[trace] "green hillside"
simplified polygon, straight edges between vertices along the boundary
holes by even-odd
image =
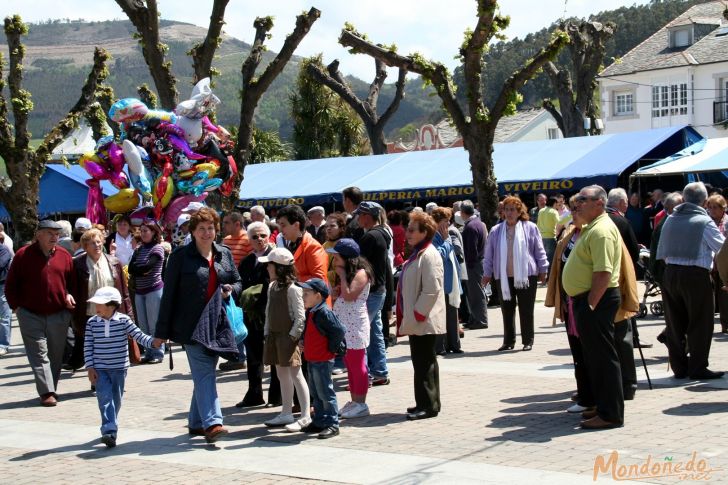
[[[110,51],[113,57],[108,82],[113,86],[117,97],[136,97],[136,86],[146,83],[153,87],[151,78],[136,41],[132,39],[133,26],[127,21],[75,22],[50,21],[46,23],[30,25],[30,34],[24,39],[27,49],[25,86],[32,94],[35,108],[28,123],[35,138],[40,138],[76,101],[92,60],[93,49],[97,44]],[[240,68],[250,49],[250,45],[226,35],[213,65],[223,74],[216,78],[215,92],[222,101],[217,115],[223,125],[237,125],[239,117]],[[294,57],[263,98],[256,114],[256,122],[261,129],[279,131],[284,140],[290,138],[292,127],[289,112],[289,97],[299,66],[300,57]],[[188,24],[161,20],[160,36],[169,47],[168,57],[172,62],[182,100],[188,95],[191,89],[192,67],[186,52],[206,34],[204,29]],[[440,111],[438,98],[429,95],[429,90],[423,90],[421,81],[417,79],[409,83],[406,96],[388,128],[392,133],[411,122],[420,123],[432,118]],[[388,83],[379,98],[383,110],[394,94],[394,86]],[[354,91],[365,94],[369,82],[350,77]],[[273,58],[274,53],[266,53],[264,63]]]

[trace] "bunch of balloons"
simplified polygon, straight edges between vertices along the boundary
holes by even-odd
[[[182,210],[191,202],[204,200],[209,192],[217,190],[227,197],[231,194],[237,173],[237,167],[231,155],[232,144],[229,131],[210,122],[209,116],[221,100],[211,92],[209,77],[196,84],[189,99],[179,103],[173,112],[149,109],[141,100],[129,98],[119,100],[109,109],[109,118],[121,125],[120,143],[111,136],[99,140],[93,153],[84,154],[78,162],[91,177],[86,183],[90,187],[87,205],[87,217],[94,223],[106,223],[106,211],[114,213],[146,213],[162,224],[176,221]],[[104,200],[100,187],[102,180],[107,180],[120,191]]]

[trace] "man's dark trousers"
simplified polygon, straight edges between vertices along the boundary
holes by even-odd
[[[618,288],[608,288],[593,311],[588,306],[588,292],[574,297],[574,308],[579,336],[583,349],[586,366],[593,389],[598,415],[603,419],[610,422],[622,424],[624,420],[624,402],[620,362],[615,343],[615,335],[614,318],[622,300]]]
[[[711,346],[714,322],[714,305],[712,288],[708,270],[695,266],[668,265],[665,270],[663,281],[663,301],[665,306],[667,329],[667,343],[670,364],[676,376],[682,377],[698,375],[708,367],[708,357]],[[690,354],[689,359],[686,353],[684,342],[686,335]]]

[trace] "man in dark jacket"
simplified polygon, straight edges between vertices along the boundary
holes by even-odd
[[[636,328],[636,322],[632,318],[615,323],[615,344],[619,357],[622,376],[623,391],[625,400],[633,400],[637,385],[636,369],[634,361],[634,344],[651,347],[651,344],[640,344]],[[637,271],[637,263],[639,256],[639,246],[632,226],[624,216],[628,206],[627,192],[621,188],[616,188],[609,191],[606,210],[609,217],[616,226],[632,260],[633,267]]]
[[[475,209],[472,201],[466,200],[461,203],[461,213],[466,222],[462,233],[464,254],[467,274],[467,290],[470,315],[468,323],[462,326],[471,330],[488,328],[487,309],[487,298],[483,282],[485,249],[487,236],[487,230],[484,223],[475,214]]]
[[[360,226],[366,231],[359,241],[361,253],[371,265],[374,277],[367,300],[367,306],[370,322],[370,342],[367,351],[367,357],[369,372],[373,380],[372,385],[384,385],[389,384],[388,369],[386,358],[386,348],[384,340],[382,315],[387,294],[387,286],[392,277],[392,269],[388,254],[388,248],[391,241],[390,233],[378,222],[382,208],[377,202],[363,201],[354,213],[358,216]]]

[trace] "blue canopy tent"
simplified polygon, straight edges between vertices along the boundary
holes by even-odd
[[[245,176],[240,188],[241,206],[262,205],[267,208],[290,204],[313,205],[341,201],[341,189],[357,185],[365,194],[365,199],[381,201],[410,201],[474,195],[468,152],[461,148],[446,149],[399,153],[373,156],[332,158],[259,164],[246,167]],[[616,186],[620,175],[634,165],[644,161],[655,161],[672,154],[702,139],[698,132],[689,127],[681,126],[644,131],[588,137],[495,144],[494,149],[494,168],[501,194],[576,190],[591,183],[610,187]]]
[[[88,193],[88,187],[84,182],[90,178],[84,169],[77,165],[71,165],[67,167],[63,165],[49,164],[41,178],[40,183],[38,218],[44,218],[59,214],[76,214],[85,213]],[[119,191],[107,181],[102,181],[101,186],[104,196],[111,196]],[[0,221],[9,221],[10,217],[5,207],[0,204]]]

